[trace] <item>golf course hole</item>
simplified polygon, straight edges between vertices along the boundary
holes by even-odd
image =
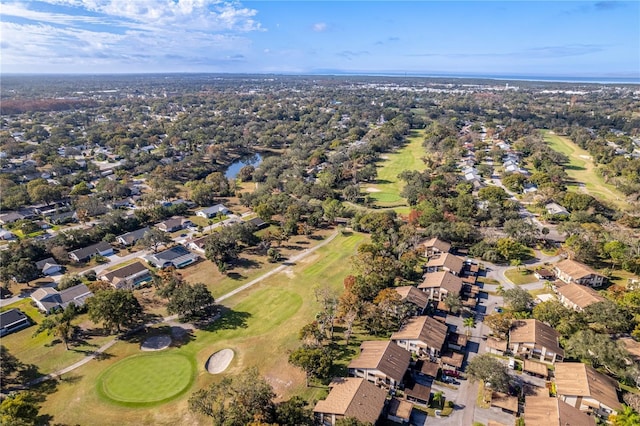
[[[229,349],[223,349],[211,355],[207,361],[205,367],[210,374],[218,374],[226,370],[232,360],[234,356],[233,350]]]
[[[120,405],[135,407],[154,405],[166,402],[182,394],[190,388],[194,379],[195,364],[187,357],[179,354],[164,353],[162,354],[148,354],[129,357],[115,364],[103,373],[97,384],[99,394],[107,399]]]

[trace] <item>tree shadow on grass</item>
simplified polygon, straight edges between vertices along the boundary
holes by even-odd
[[[250,259],[243,258],[239,258],[232,262],[233,267],[243,268],[248,269],[256,269],[262,267],[261,263]]]
[[[171,332],[172,341],[171,346],[174,347],[180,347],[189,343],[195,339],[195,337],[192,329],[186,327],[178,326],[170,326]]]
[[[229,272],[225,275],[230,278],[237,281],[241,280],[246,278],[246,277],[239,273],[235,272]]]
[[[217,319],[201,328],[204,330],[212,332],[224,330],[229,330],[243,328],[247,328],[247,321],[251,316],[249,312],[235,311],[226,307],[221,307],[221,309]]]

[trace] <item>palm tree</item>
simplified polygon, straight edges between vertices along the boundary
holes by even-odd
[[[432,400],[433,403],[437,403],[440,408],[441,404],[441,403],[444,397],[443,393],[442,391],[438,391],[434,393]]]
[[[467,330],[466,335],[467,333],[467,337],[470,337],[471,335],[471,329],[476,327],[475,318],[473,317],[466,317],[468,318],[464,318],[463,323]]]

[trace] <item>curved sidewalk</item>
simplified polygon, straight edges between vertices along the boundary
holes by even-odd
[[[216,301],[218,303],[243,291],[251,287],[267,278],[293,266],[294,263],[304,258],[320,248],[331,242],[338,235],[339,231],[336,231],[315,247],[305,250],[301,253],[291,258],[285,263],[236,289],[218,298]],[[116,343],[120,337],[115,337],[92,353],[74,364],[33,380],[26,385],[29,387],[38,384],[50,379],[57,378],[64,374],[74,370],[86,364],[100,354],[104,352]],[[164,317],[161,321],[148,323],[135,329],[135,330],[154,325],[169,322],[177,319],[179,315],[171,315],[173,316]]]

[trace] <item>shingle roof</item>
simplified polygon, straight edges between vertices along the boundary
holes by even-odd
[[[411,303],[423,309],[427,306],[429,299],[427,294],[419,290],[413,286],[402,286],[394,288],[394,289],[399,295],[402,301]]]
[[[410,401],[400,400],[396,398],[392,398],[389,403],[388,411],[390,415],[403,419],[407,421],[410,419],[411,413],[413,409],[413,405]]]
[[[587,414],[557,398],[540,396],[526,396],[525,401],[524,418],[526,424],[537,425],[560,426],[596,426],[595,419]]]
[[[440,350],[444,344],[447,334],[448,329],[447,325],[440,322],[429,316],[421,316],[417,317],[412,317],[402,326],[398,332],[392,334],[390,340],[418,340],[423,342],[429,346]]]
[[[36,262],[36,267],[41,270],[48,264],[51,265],[58,265],[58,264],[54,259],[55,258],[51,257]]]
[[[72,253],[77,258],[81,260],[91,256],[100,252],[109,250],[111,247],[109,243],[102,241],[101,242],[82,248],[70,252],[70,256]]]
[[[562,295],[567,299],[582,309],[592,304],[607,300],[593,289],[589,287],[573,283],[570,283],[565,285],[558,285],[557,288],[558,293]]]
[[[349,363],[348,368],[359,369],[376,369],[397,382],[401,382],[409,366],[412,354],[394,343],[390,341],[363,341],[360,347],[361,351],[359,355]]]
[[[507,341],[505,340],[499,339],[495,337],[488,337],[486,343],[486,347],[498,350],[503,352],[507,350]]]
[[[123,279],[138,273],[148,271],[148,269],[140,262],[136,261],[136,262],[110,272],[103,273],[100,277],[110,282],[115,278]]]
[[[620,409],[621,405],[618,399],[617,392],[617,382],[613,379],[605,375],[598,372],[587,364],[575,363],[560,363],[556,364],[555,371],[556,387],[558,395],[577,396],[590,397],[616,410]]]
[[[450,292],[455,292],[460,293],[463,285],[463,282],[461,278],[447,271],[439,271],[435,272],[427,273],[423,276],[424,279],[422,283],[417,286],[421,289],[426,288],[442,288]]]
[[[460,272],[463,267],[463,259],[449,253],[445,253],[445,254],[429,259],[426,266],[429,267],[445,267],[453,271]]]
[[[560,335],[557,331],[543,323],[535,319],[527,319],[525,320],[516,320],[512,322],[509,337],[510,343],[535,343],[536,345],[544,347],[564,357],[564,351],[559,345],[558,340]]]
[[[560,262],[555,265],[555,268],[577,280],[584,277],[591,275],[601,275],[589,266],[571,259],[567,259]]]
[[[326,413],[335,414],[347,417],[354,417],[361,421],[375,424],[382,411],[386,400],[387,392],[364,379],[360,378],[337,378],[332,381],[330,385],[331,390],[325,400],[318,401],[313,411],[317,413]]]
[[[426,248],[428,248],[432,247],[436,248],[442,252],[447,252],[451,249],[451,244],[436,237],[435,237],[428,240],[421,244]]]
[[[117,237],[117,238],[122,239],[127,243],[125,244],[133,244],[144,236],[146,232],[147,232],[151,229],[149,227],[145,227],[140,229],[123,234]]]
[[[526,359],[525,358],[523,367],[523,371],[541,375],[546,377],[549,373],[548,372],[548,366],[545,364]]]

